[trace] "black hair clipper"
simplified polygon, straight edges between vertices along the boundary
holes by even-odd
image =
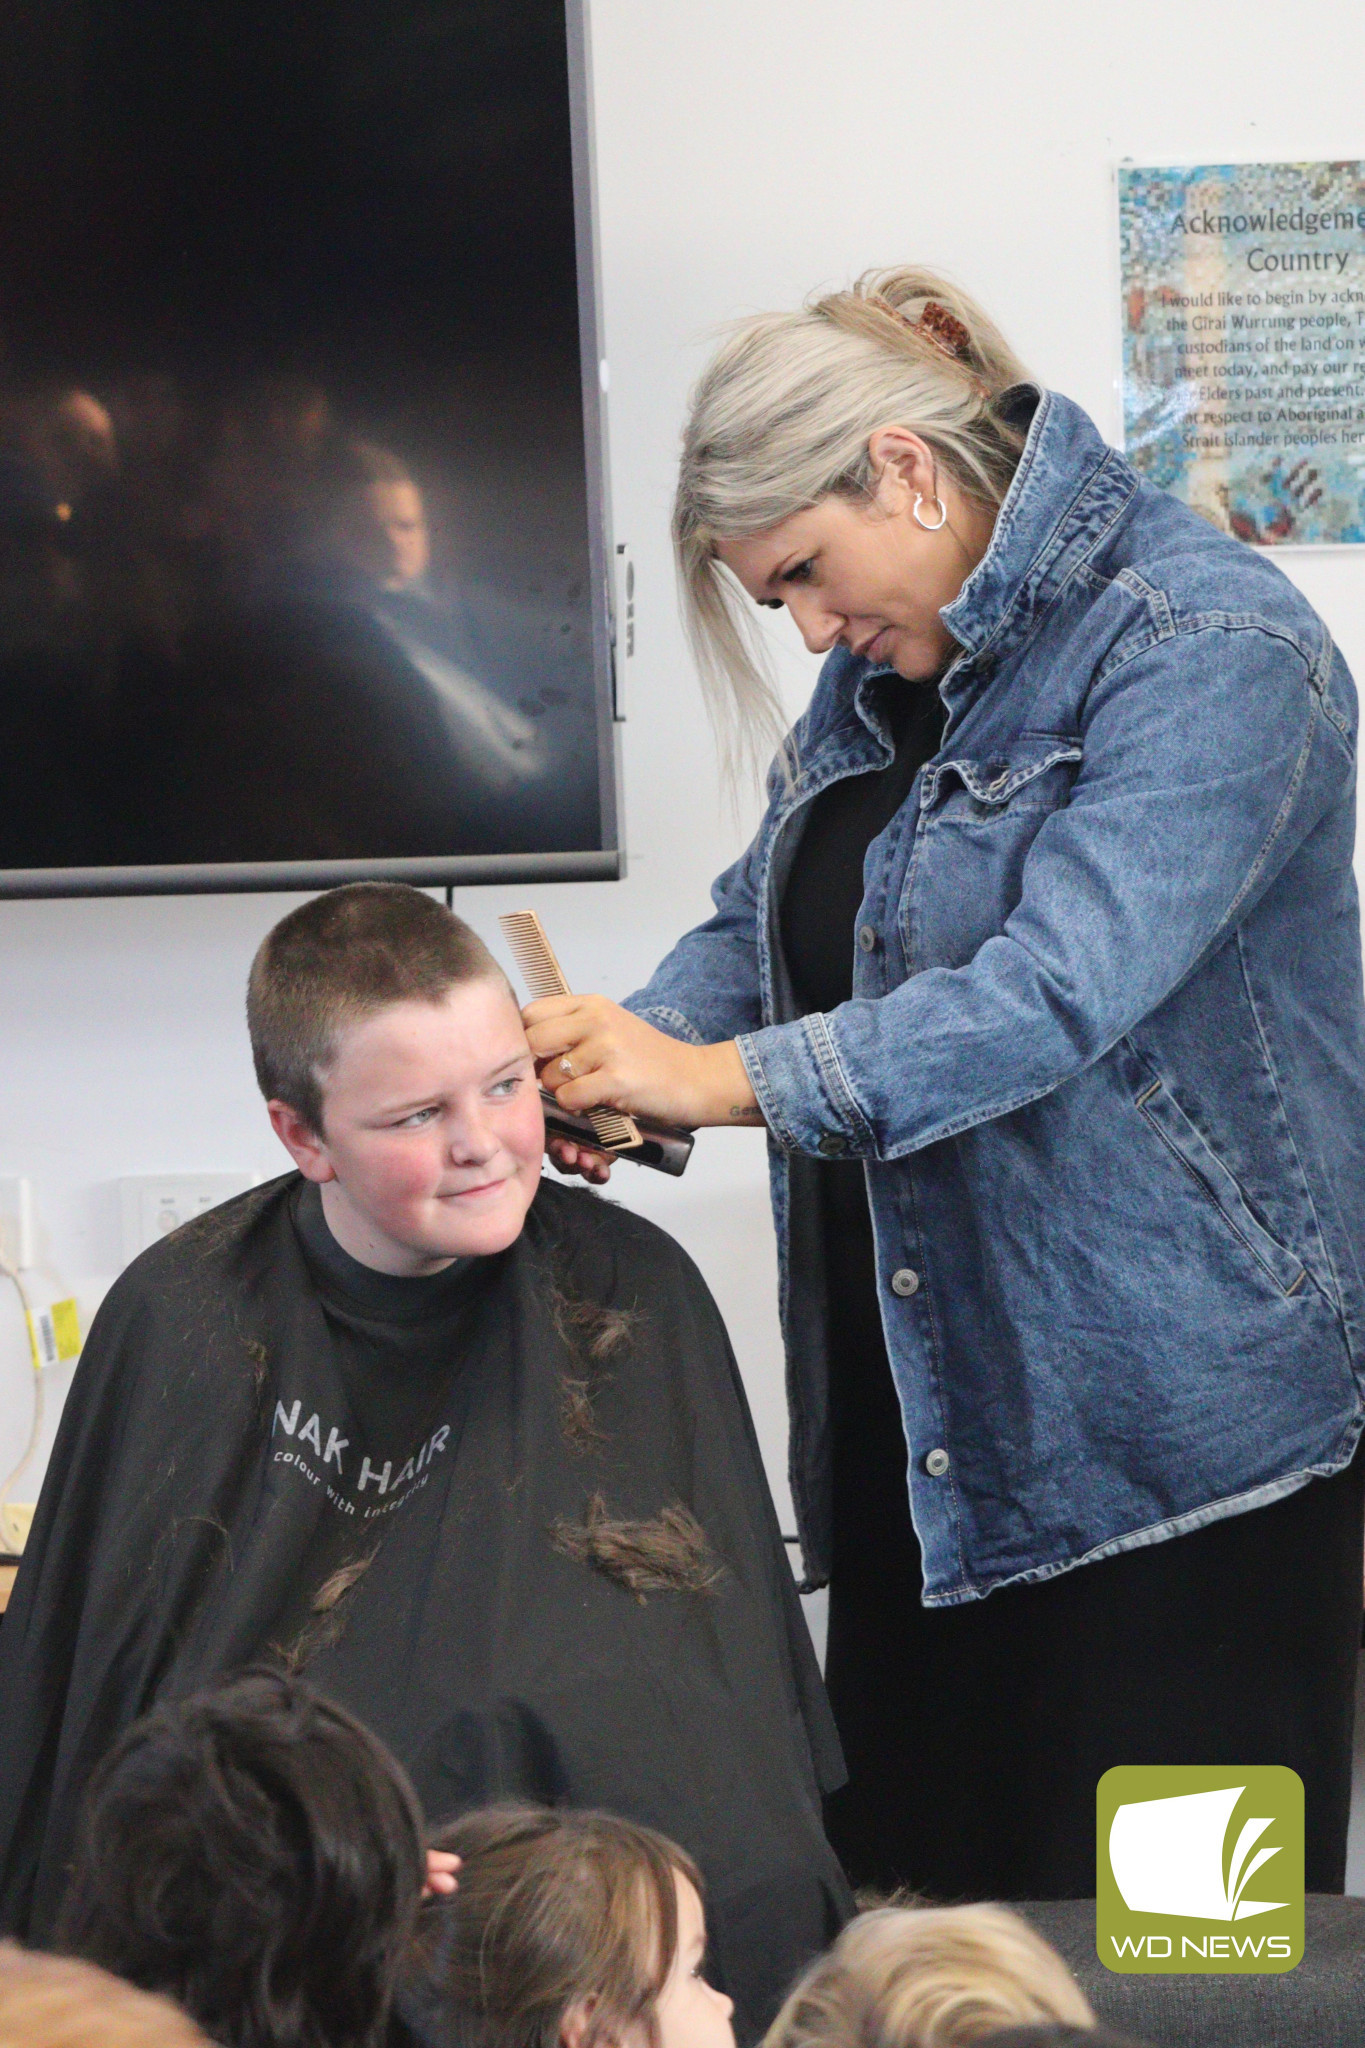
[[[696,1141],[692,1132],[637,1117],[630,1119],[638,1134],[638,1143],[625,1145],[605,1144],[589,1117],[563,1109],[548,1091],[541,1090],[547,1137],[554,1136],[604,1152],[613,1160],[619,1159],[650,1167],[673,1176],[683,1175]]]

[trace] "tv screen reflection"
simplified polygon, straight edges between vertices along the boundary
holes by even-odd
[[[604,675],[594,652],[589,488],[583,416],[564,10],[539,0],[343,0],[327,10],[224,0],[44,0],[0,28],[0,765],[0,869],[92,869],[405,859],[601,848]]]

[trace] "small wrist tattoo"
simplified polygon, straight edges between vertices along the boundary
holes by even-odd
[[[740,1104],[731,1106],[729,1113],[731,1120],[751,1123],[763,1121],[761,1110],[755,1105]]]

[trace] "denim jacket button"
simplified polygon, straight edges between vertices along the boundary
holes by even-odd
[[[902,1268],[893,1273],[891,1280],[892,1291],[899,1297],[912,1297],[918,1290],[920,1283],[919,1275],[912,1269]]]
[[[929,1477],[941,1478],[948,1472],[950,1464],[949,1454],[942,1448],[935,1448],[926,1455],[924,1461],[924,1470]]]
[[[862,951],[869,954],[876,950],[878,942],[878,936],[874,927],[869,924],[863,924],[859,929],[857,934],[858,944]]]
[[[818,1140],[818,1152],[825,1157],[835,1157],[843,1154],[847,1149],[847,1139],[838,1133],[826,1132]]]

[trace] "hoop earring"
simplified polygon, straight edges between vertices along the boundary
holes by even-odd
[[[924,531],[937,532],[947,523],[947,507],[937,493],[931,501],[937,505],[939,514],[936,521],[930,522],[921,517],[920,508],[924,501],[922,494],[916,494],[911,514]]]

